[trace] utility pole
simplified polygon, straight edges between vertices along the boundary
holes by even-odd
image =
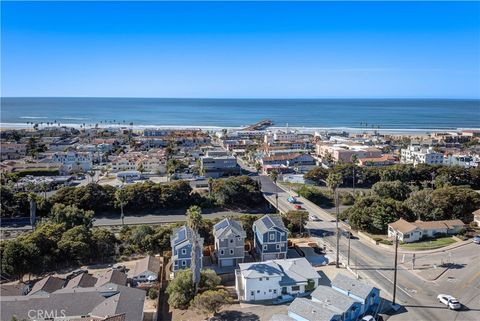
[[[339,226],[339,215],[338,196],[338,191],[339,190],[335,189],[335,194],[336,212],[336,255],[336,268],[339,268],[339,243],[340,239]]]
[[[394,274],[393,287],[394,285],[393,292],[393,297],[392,304],[395,305],[396,303],[396,292],[397,274],[397,263],[398,245],[398,235],[396,231],[395,234],[395,251],[394,270]]]
[[[351,234],[349,231],[348,234],[349,232],[348,237],[348,248],[347,261],[347,265],[349,268],[350,264],[350,254]]]

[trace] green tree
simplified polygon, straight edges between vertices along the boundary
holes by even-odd
[[[191,305],[192,308],[208,315],[212,314],[214,317],[220,309],[224,306],[233,303],[228,293],[224,290],[210,290],[202,293],[196,296],[195,297],[192,302]]]
[[[390,198],[401,201],[405,200],[411,192],[410,188],[407,184],[397,180],[398,181],[389,181],[379,182],[374,184],[372,189],[374,193],[380,197],[386,198]]]
[[[58,244],[59,249],[65,256],[66,261],[70,263],[86,263],[90,260],[91,256],[91,250],[92,238],[90,230],[84,226],[79,225],[72,228],[66,231],[62,236]]]
[[[94,229],[92,233],[92,240],[94,253],[94,257],[100,257],[102,263],[106,257],[111,257],[115,255],[115,246],[118,241],[115,236],[110,230],[102,228]]]
[[[304,210],[297,210],[293,211],[288,211],[284,216],[285,225],[286,225],[290,232],[297,232],[302,233],[305,225],[308,220],[308,212]]]
[[[323,167],[319,166],[309,171],[304,175],[304,179],[310,180],[318,184],[323,184],[323,182],[327,179],[329,171]]]
[[[86,211],[78,208],[74,205],[66,205],[57,203],[53,205],[50,214],[50,219],[55,223],[65,223],[66,227],[69,228],[80,225],[90,228],[93,223],[93,218],[94,214],[93,211]]]
[[[14,276],[21,280],[25,274],[31,272],[37,262],[36,261],[39,255],[39,249],[32,245],[27,245],[26,243],[19,240],[9,240],[2,244],[2,248],[1,252],[2,256],[1,261],[1,271],[6,274]]]

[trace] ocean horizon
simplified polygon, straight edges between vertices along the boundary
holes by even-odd
[[[357,130],[376,130],[392,132],[421,132],[480,128],[480,100],[476,99],[255,99],[159,98],[120,98],[30,97],[1,97],[1,128],[28,128],[32,122],[37,123],[55,122],[67,126],[128,126],[131,122],[135,128],[163,127],[182,128],[203,128],[207,129],[228,128],[240,128],[264,119],[271,119],[277,128],[330,129]]]

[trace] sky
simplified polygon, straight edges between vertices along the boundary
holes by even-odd
[[[1,1],[1,96],[6,97],[23,96],[104,97],[271,98],[480,98],[480,2],[188,2],[9,2]]]

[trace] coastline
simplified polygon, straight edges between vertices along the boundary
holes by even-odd
[[[416,128],[366,128],[344,127],[314,127],[284,126],[271,126],[266,130],[293,130],[306,133],[312,133],[316,131],[323,132],[334,132],[343,131],[351,133],[361,133],[365,132],[370,133],[375,131],[384,134],[409,135],[426,135],[430,133],[451,132],[455,132],[465,130],[480,130],[480,128],[440,128],[436,129]],[[147,129],[198,129],[206,131],[218,131],[223,129],[232,130],[241,130],[244,126],[220,126],[198,125],[135,125],[131,126],[123,124],[99,124],[98,128],[125,128],[135,130],[137,131]],[[2,123],[0,125],[0,131],[7,130],[32,129],[32,125],[24,123]],[[82,124],[74,123],[64,123],[59,127],[77,128],[77,129],[81,128]],[[56,126],[48,126],[39,124],[39,129],[50,127],[58,127]],[[96,126],[87,124],[86,129],[93,128]]]

